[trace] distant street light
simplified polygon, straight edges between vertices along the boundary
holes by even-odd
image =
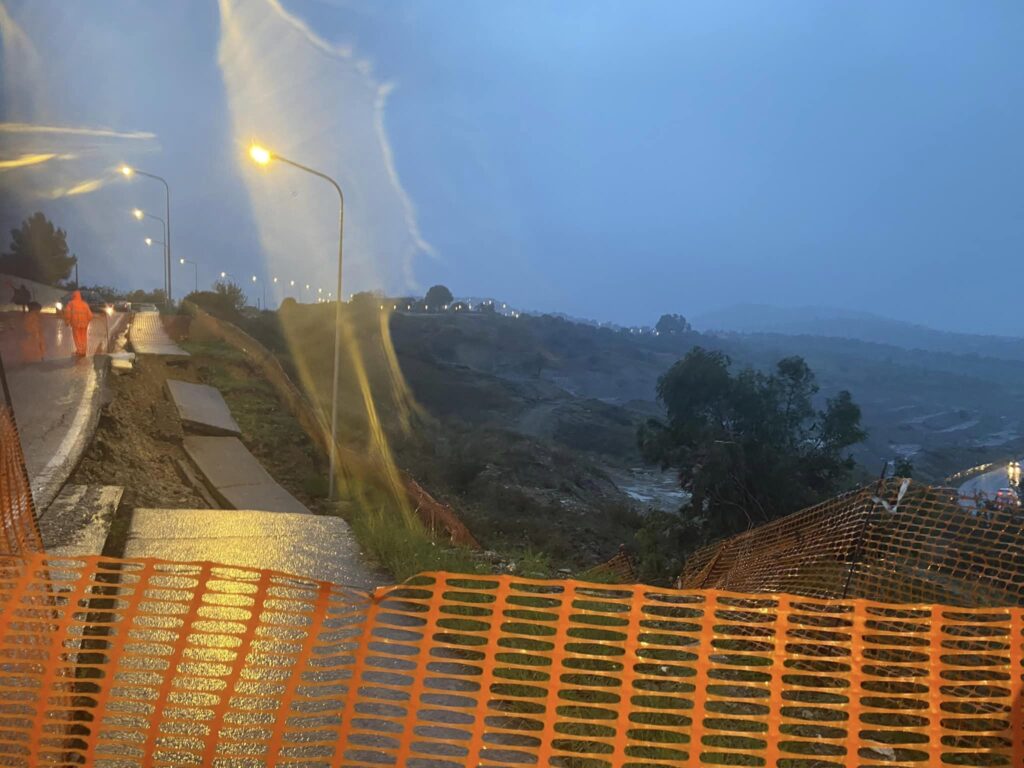
[[[165,269],[165,285],[168,303],[173,303],[172,295],[171,264],[171,223],[170,191],[168,182],[160,176],[126,165],[122,165],[119,170],[127,179],[136,174],[159,181],[164,185],[166,198],[166,212],[165,235],[166,244]]]
[[[131,213],[136,220],[141,221],[145,218],[150,218],[160,222],[162,226],[165,240],[159,241],[164,248],[164,291],[169,300],[169,292],[170,288],[169,277],[169,250],[167,244],[169,237],[169,232],[167,222],[162,218],[144,211],[138,208],[134,208]],[[146,243],[151,246],[151,241]]]
[[[262,309],[267,309],[266,300],[266,281],[260,281],[262,288]],[[252,275],[250,280],[254,283],[258,283],[258,279],[256,275]]]
[[[195,286],[194,291],[198,294],[198,263],[184,258],[180,258],[178,262],[182,265],[188,264],[192,264],[194,268]]]
[[[254,143],[250,148],[249,153],[254,162],[262,166],[268,166],[272,159],[279,161],[327,181],[336,190],[339,200],[339,234],[337,280],[336,292],[337,296],[335,316],[335,334],[332,397],[331,428],[329,451],[329,499],[336,499],[335,483],[337,452],[338,411],[338,391],[341,348],[341,335],[340,328],[342,317],[341,299],[342,295],[344,208],[344,195],[339,184],[330,176],[276,154]]]

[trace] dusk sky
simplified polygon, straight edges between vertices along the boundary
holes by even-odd
[[[157,232],[128,215],[135,205],[162,216],[163,187],[144,179],[124,180],[115,173],[122,161],[166,177],[172,187],[173,256],[198,261],[204,285],[222,270],[249,284],[252,274],[333,290],[337,236],[337,200],[328,184],[281,164],[257,169],[245,154],[251,140],[336,177],[347,194],[345,292],[380,289],[392,294],[418,293],[443,282],[458,296],[494,296],[520,307],[625,324],[653,324],[664,311],[691,316],[733,304],[815,305],[857,309],[947,329],[1021,335],[1017,309],[1024,278],[1024,2],[1002,2],[622,2],[295,0],[0,0],[3,54],[0,141],[3,248],[11,225],[38,209],[66,228],[85,282],[151,288],[161,285],[160,259],[141,239]],[[174,263],[175,297],[192,289],[193,272]]]

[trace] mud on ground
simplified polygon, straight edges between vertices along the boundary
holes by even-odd
[[[122,508],[133,509],[137,507],[208,508],[207,502],[184,481],[175,464],[175,459],[188,460],[181,445],[184,434],[176,409],[166,396],[164,382],[169,378],[197,381],[189,366],[169,365],[165,359],[157,357],[138,357],[134,372],[125,374],[112,374],[109,378],[110,400],[102,409],[95,436],[69,482],[79,484],[103,484],[123,486]]]
[[[189,461],[181,445],[185,434],[176,410],[166,394],[165,381],[171,379],[208,384],[220,390],[241,429],[243,442],[273,477],[313,511],[321,511],[326,493],[326,469],[312,444],[294,418],[282,407],[271,387],[233,349],[215,344],[192,344],[190,359],[171,359],[149,356],[137,358],[135,372],[111,376],[110,402],[103,408],[95,438],[69,482],[119,485],[125,488],[122,507],[208,508],[208,504],[181,476],[175,460]]]

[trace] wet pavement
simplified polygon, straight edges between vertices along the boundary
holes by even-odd
[[[347,523],[341,518],[301,514],[244,510],[135,509],[125,547],[125,558],[148,557],[183,562],[211,561],[220,564],[274,570],[294,575],[368,590],[390,582],[385,575],[364,564],[358,544]]]
[[[20,313],[5,313],[0,316],[0,353],[3,359],[36,505],[40,511],[45,510],[73,469],[88,444],[98,418],[107,366],[106,356],[75,358],[71,330],[56,315],[44,315],[41,320],[46,349],[45,358],[39,362],[25,362],[24,357],[24,316]],[[125,321],[124,314],[115,313],[112,317],[98,317],[90,324],[88,347],[91,353],[104,350],[108,336],[113,339]]]
[[[959,493],[964,496],[973,496],[978,493],[994,498],[998,491],[1009,486],[1007,463],[1000,463],[994,469],[976,476],[968,480],[960,486]]]
[[[179,356],[188,356],[187,352],[174,343],[166,333],[159,313],[153,312],[142,312],[134,315],[129,333],[129,340],[133,351],[137,354],[145,354]]]
[[[275,481],[259,462],[236,437],[215,437],[187,436],[184,440],[184,449],[217,498],[229,508],[307,514],[311,514],[303,504]]]
[[[97,555],[102,553],[111,524],[123,494],[123,488],[116,486],[90,485],[69,485],[64,487],[56,498],[39,517],[39,526],[45,550],[51,555],[71,557]]]

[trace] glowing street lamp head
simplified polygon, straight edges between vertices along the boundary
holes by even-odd
[[[145,214],[141,209],[136,208],[132,210],[132,214],[136,219],[141,221]]]
[[[151,246],[153,243],[153,241],[151,237],[147,237],[143,240],[147,246]]]
[[[180,258],[178,262],[182,265],[184,265],[186,261],[184,258]]]
[[[130,178],[134,174],[134,170],[129,166],[125,164],[120,167],[119,170],[126,178]]]
[[[293,287],[295,286],[295,281],[293,280],[290,281],[290,286]]]
[[[227,273],[223,271],[219,274],[222,279],[227,277]]]
[[[253,161],[260,165],[267,165],[272,158],[272,154],[266,149],[256,144],[252,144],[249,149],[249,154]]]
[[[253,283],[257,282],[257,276],[253,275],[251,276],[251,280]]]
[[[278,283],[278,279],[277,277],[273,277],[273,283]]]

